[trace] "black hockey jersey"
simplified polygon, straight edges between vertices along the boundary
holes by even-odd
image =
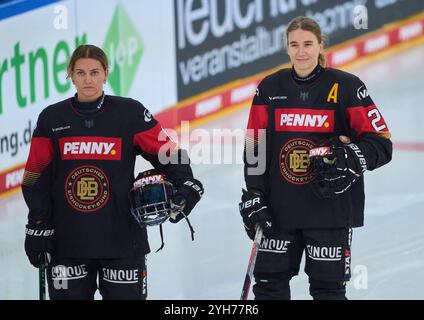
[[[251,107],[247,128],[245,146],[245,179],[247,188],[260,190],[266,197],[270,211],[277,229],[292,228],[313,228],[358,227],[363,225],[364,215],[364,184],[363,177],[347,191],[334,200],[318,198],[313,192],[311,182],[315,177],[308,168],[309,160],[308,154],[310,149],[315,147],[325,139],[340,135],[348,136],[357,143],[366,158],[368,170],[373,170],[391,161],[392,145],[388,128],[381,114],[369,95],[367,89],[361,80],[354,75],[335,69],[323,68],[316,79],[305,84],[301,84],[294,79],[292,69],[283,69],[266,77],[259,85]]]
[[[160,125],[142,104],[132,99],[105,95],[102,110],[92,113],[83,113],[74,107],[71,98],[45,108],[40,114],[33,136],[29,155],[25,170],[22,187],[24,197],[29,209],[29,220],[37,221],[41,220],[52,224],[55,230],[55,253],[57,257],[76,258],[128,258],[149,252],[146,230],[139,227],[130,213],[128,194],[134,179],[135,156],[140,154],[152,163],[154,167],[164,172],[175,180],[192,177],[192,172],[189,164],[172,164],[162,165],[158,159],[160,150],[170,153],[178,150],[176,144],[169,138]]]

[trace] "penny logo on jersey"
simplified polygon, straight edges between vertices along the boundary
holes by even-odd
[[[121,160],[122,138],[102,137],[65,137],[59,139],[60,152],[62,160]]]
[[[334,110],[327,110],[305,109],[294,108],[284,109],[275,109],[275,127],[276,131],[289,132],[334,132]]]
[[[315,143],[309,140],[305,139],[294,139],[287,142],[282,148],[280,154],[280,169],[283,176],[288,182],[295,184],[306,184],[312,181],[316,177],[308,170],[309,162],[309,150],[316,147]]]
[[[104,206],[107,202],[109,198],[109,182],[106,175],[99,168],[92,166],[83,166],[75,169],[67,176],[65,187],[65,194],[70,205],[75,209],[81,212],[95,212]]]

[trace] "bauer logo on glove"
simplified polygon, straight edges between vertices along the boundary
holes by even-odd
[[[258,224],[263,230],[264,234],[269,235],[273,233],[273,225],[271,217],[263,194],[256,190],[248,190],[242,189],[242,194],[241,201],[239,204],[239,210],[244,224],[245,230],[248,236],[253,240],[255,235],[255,226]]]
[[[201,182],[193,178],[188,178],[185,180],[181,180],[176,183],[176,188],[177,190],[172,200],[172,205],[174,210],[176,214],[172,215],[170,221],[175,223],[188,216],[194,207],[201,198],[203,196],[204,190]]]

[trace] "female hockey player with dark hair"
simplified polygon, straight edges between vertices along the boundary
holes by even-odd
[[[147,294],[145,256],[150,251],[145,227],[141,228],[131,214],[128,193],[133,187],[135,158],[139,154],[146,159],[160,172],[173,182],[176,191],[171,200],[174,212],[170,219],[174,223],[189,214],[203,193],[202,184],[193,177],[186,152],[180,149],[166,134],[161,126],[141,103],[133,99],[107,95],[102,91],[108,76],[108,60],[102,49],[92,45],[82,45],[75,50],[69,62],[68,74],[76,88],[75,96],[47,107],[40,114],[33,136],[29,155],[25,170],[22,187],[24,198],[29,208],[28,221],[26,228],[25,250],[30,262],[36,267],[40,266],[42,256],[51,256],[47,276],[50,299],[93,299],[98,285],[103,299],[145,299]],[[167,163],[160,161],[161,151],[164,159],[176,158],[180,160]]]
[[[305,271],[309,278],[311,296],[315,299],[346,299],[345,284],[350,278],[352,228],[363,226],[364,210],[364,172],[383,166],[391,160],[392,148],[388,127],[361,80],[352,74],[324,66],[323,37],[319,26],[314,20],[304,17],[297,17],[289,23],[286,33],[287,49],[293,68],[279,70],[263,79],[259,85],[251,107],[247,128],[245,151],[245,178],[247,190],[243,190],[240,211],[249,237],[253,239],[257,224],[262,228],[264,235],[260,246],[254,271],[255,283],[253,290],[256,299],[290,299],[289,279],[298,274],[300,262],[304,251],[306,256]],[[266,163],[264,172],[256,172],[261,163],[251,161],[258,157]],[[261,144],[266,144],[266,153],[257,154]]]

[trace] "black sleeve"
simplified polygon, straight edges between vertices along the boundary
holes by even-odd
[[[162,164],[158,156],[142,152],[141,154],[145,159],[151,163],[154,168],[160,171],[165,173],[171,180],[178,181],[182,181],[188,178],[193,178],[193,175],[188,154],[186,150],[178,148],[175,148],[170,158],[172,160],[168,163]]]
[[[43,111],[39,117],[36,128],[33,134],[31,142],[30,151],[25,168],[22,185],[22,190],[25,201],[29,209],[28,221],[37,221],[50,222],[51,218],[51,209],[52,205],[50,192],[51,184],[52,163],[53,155],[53,145],[52,140],[48,133],[44,119],[45,114]]]
[[[373,170],[389,162],[392,157],[392,149],[391,134],[385,121],[381,113],[371,98],[365,85],[359,78],[355,77],[349,87],[348,99],[345,112],[352,134],[358,142],[357,143],[364,155],[367,162],[367,170]]]
[[[371,171],[386,164],[391,161],[392,157],[392,143],[390,139],[374,134],[367,133],[363,135],[358,145],[358,146],[362,151],[364,155],[367,162],[367,170]]]
[[[140,104],[138,113],[137,128],[133,138],[133,143],[136,150],[141,156],[151,163],[154,168],[164,173],[170,178],[175,181],[184,180],[188,178],[194,178],[190,164],[190,160],[187,151],[180,149],[178,145],[173,141],[159,123],[154,118],[146,108]]]
[[[263,93],[260,84],[251,104],[245,138],[244,153],[243,157],[244,161],[244,174],[247,190],[258,190],[264,194],[268,194],[268,137],[269,133],[268,126],[268,104],[266,98],[263,97]]]

